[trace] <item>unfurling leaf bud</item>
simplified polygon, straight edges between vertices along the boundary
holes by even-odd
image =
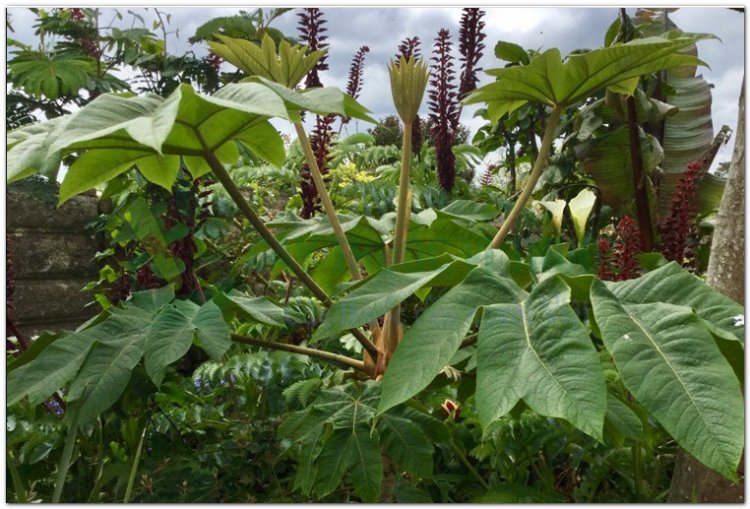
[[[425,91],[429,76],[427,65],[420,59],[406,59],[402,57],[398,62],[392,61],[389,66],[390,81],[394,103],[399,116],[404,124],[409,124],[413,122],[419,110]]]

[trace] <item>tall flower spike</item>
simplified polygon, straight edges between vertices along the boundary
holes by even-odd
[[[642,251],[640,233],[637,225],[632,217],[625,215],[620,220],[616,228],[617,236],[616,243],[614,249],[614,264],[619,270],[616,276],[616,280],[622,281],[638,277],[639,264],[636,255]]]
[[[455,157],[452,150],[455,138],[455,131],[458,125],[457,93],[455,92],[453,62],[451,51],[450,35],[448,29],[440,29],[433,51],[432,63],[432,78],[430,82],[431,87],[429,94],[430,117],[433,123],[431,134],[436,152],[437,167],[439,182],[445,191],[450,192],[454,184],[456,171],[455,164]]]
[[[395,57],[397,63],[402,56],[405,59],[409,59],[413,58],[417,59],[421,58],[421,42],[418,36],[404,39],[398,46],[398,52]]]
[[[482,56],[485,46],[482,41],[487,37],[483,31],[485,24],[482,18],[486,13],[478,8],[464,8],[460,22],[459,39],[459,52],[461,56],[462,68],[459,90],[459,98],[462,98],[475,89],[478,81],[477,74],[481,69],[477,65]]]
[[[328,22],[324,19],[322,11],[318,8],[304,8],[298,15],[299,20],[298,24],[298,28],[300,32],[300,40],[304,41],[312,52],[329,47],[326,41],[328,37],[324,33],[328,30],[323,26]],[[323,87],[318,73],[330,69],[326,61],[328,55],[324,55],[309,72],[305,80],[305,88]]]
[[[346,90],[347,94],[356,99],[361,91],[362,85],[364,66],[364,62],[365,54],[371,50],[365,45],[360,47],[356,54],[354,56],[350,67],[347,86]]]
[[[315,160],[322,175],[328,174],[329,149],[332,136],[332,131],[331,127],[335,119],[335,115],[328,115],[324,117],[316,116],[316,125],[310,137],[310,144],[315,156]],[[300,173],[301,178],[300,183],[300,194],[303,204],[300,212],[300,216],[305,219],[311,218],[320,207],[319,204],[320,199],[312,177],[311,171],[307,163],[304,163]]]
[[[706,172],[705,166],[699,161],[693,161],[688,164],[687,169],[680,178],[674,191],[669,213],[661,226],[662,242],[662,252],[666,259],[677,262],[686,267],[691,267],[695,262],[694,249],[698,237],[697,218],[698,184]]]

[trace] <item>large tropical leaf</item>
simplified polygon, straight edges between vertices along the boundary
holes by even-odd
[[[43,52],[31,51],[21,51],[8,64],[10,82],[34,97],[45,97],[51,100],[55,100],[62,96],[69,96],[76,95],[80,89],[84,88],[95,73],[96,68],[95,62],[92,58],[63,53],[56,53],[52,55]]]
[[[628,127],[623,127],[603,135],[589,139],[575,147],[576,154],[585,172],[592,176],[601,192],[602,202],[617,209],[630,205],[636,196],[633,181]],[[663,159],[664,155],[661,147],[656,139],[639,129],[643,168],[646,175],[650,175]],[[656,194],[648,179],[644,182],[648,187],[650,200],[652,204],[656,202]]]
[[[447,293],[430,306],[405,333],[404,337],[394,353],[385,372],[382,387],[382,396],[377,413],[382,413],[410,398],[425,388],[450,362],[470,328],[480,307],[492,304],[520,302],[524,293],[510,278],[502,277],[482,267],[477,267],[459,284],[450,289]]]
[[[659,209],[661,216],[665,217],[671,203],[671,198],[679,178],[685,171],[689,162],[700,159],[703,154],[711,145],[714,135],[711,110],[712,105],[711,86],[702,76],[697,74],[697,66],[688,64],[668,69],[661,77],[667,91],[664,101],[678,108],[677,113],[664,119],[661,125],[663,134],[660,142],[664,150],[664,161],[661,166],[665,175],[660,179]],[[638,9],[636,13],[636,21],[640,30],[649,35],[657,36],[668,30],[679,33],[675,25],[669,17],[666,9]],[[696,44],[691,44],[680,50],[684,54],[697,56],[698,52]]]
[[[744,445],[744,418],[742,393],[737,379],[701,319],[688,307],[664,303],[624,304],[599,281],[595,281],[591,290],[591,300],[596,321],[602,334],[602,338],[618,369],[624,384],[640,403],[684,449],[705,465],[730,478],[736,478],[736,470]]]
[[[145,343],[145,363],[146,371],[158,387],[162,382],[167,366],[183,357],[195,340],[214,358],[220,357],[231,345],[230,330],[223,318],[219,308],[212,300],[201,306],[188,301],[177,301],[164,307],[154,318],[146,334]]]
[[[439,257],[414,263],[383,269],[363,282],[356,285],[343,297],[335,301],[326,316],[325,320],[317,330],[314,337],[320,339],[332,336],[338,333],[363,324],[382,316],[417,291],[426,286],[450,286],[459,282],[473,269],[472,265],[460,259],[452,259],[447,254]],[[411,271],[416,268],[425,269],[429,267],[429,270]],[[439,266],[433,267],[438,262]]]
[[[519,303],[496,304],[485,307],[477,345],[477,382],[476,397],[478,414],[484,428],[494,421],[510,412],[520,399],[525,401],[532,410],[543,415],[565,419],[586,433],[601,439],[606,406],[606,388],[597,353],[586,329],[570,306],[570,289],[559,277],[550,277],[535,287],[529,296]]]
[[[709,287],[702,281],[674,261],[639,278],[616,283],[607,283],[608,288],[625,304],[643,304],[663,302],[692,308],[700,318],[707,322],[721,350],[737,374],[740,380],[744,380],[744,307],[727,297]]]
[[[550,49],[533,58],[528,65],[488,70],[488,74],[497,77],[498,81],[479,88],[467,98],[466,103],[486,102],[489,116],[494,121],[529,101],[542,103],[550,106],[574,104],[607,87],[622,93],[632,93],[638,83],[640,76],[671,67],[702,64],[695,56],[676,53],[679,49],[686,47],[705,35],[679,36],[672,34],[667,37],[649,37],[569,56],[564,63],[557,48]]]
[[[12,131],[7,134],[6,140],[8,151],[6,161],[6,176],[8,183],[22,179],[38,172],[55,180],[61,160],[61,154],[51,150],[51,144],[56,140],[52,133],[64,119],[64,117],[58,117],[45,123],[28,125]]]

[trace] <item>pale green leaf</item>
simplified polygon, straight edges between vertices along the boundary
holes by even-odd
[[[744,446],[744,417],[742,392],[730,365],[722,355],[713,339],[691,308],[666,303],[622,304],[601,282],[596,281],[591,288],[591,300],[596,321],[607,349],[612,356],[625,385],[638,401],[686,451],[708,467],[730,478],[736,478],[736,471]]]
[[[171,192],[173,184],[175,183],[180,167],[180,160],[179,156],[164,156],[155,155],[137,160],[138,169],[146,179],[162,187]]]
[[[565,419],[578,428],[596,438],[601,440],[606,404],[606,389],[596,350],[586,329],[570,306],[570,288],[557,277],[550,277],[536,286],[530,295],[520,303],[492,305],[485,307],[478,340],[476,401],[479,417],[485,429],[494,421],[507,414],[521,399],[538,414]]]
[[[517,302],[523,298],[523,291],[510,279],[501,277],[482,268],[476,268],[459,284],[454,287],[429,307],[406,332],[389,363],[382,384],[382,396],[378,409],[379,414],[405,401],[425,388],[449,363],[471,326],[479,307],[491,304]]]

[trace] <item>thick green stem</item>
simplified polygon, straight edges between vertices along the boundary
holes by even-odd
[[[411,210],[410,195],[410,172],[411,158],[412,122],[404,122],[403,133],[401,170],[400,175],[393,251],[392,255],[394,264],[403,263],[405,256],[409,219]],[[401,308],[400,303],[390,311],[389,328],[386,345],[388,354],[392,354],[398,345],[401,316]]]
[[[364,362],[360,360],[350,358],[346,356],[312,348],[283,343],[265,341],[233,333],[231,337],[233,341],[240,343],[253,345],[271,349],[285,351],[310,357],[314,357],[329,361],[340,363],[366,373]]]
[[[361,279],[361,273],[355,257],[349,243],[346,235],[336,214],[335,208],[328,192],[321,172],[307,135],[301,122],[295,122],[294,124],[300,144],[304,154],[316,188],[319,195],[325,212],[333,229],[335,236],[342,251],[346,265],[352,276],[353,280],[357,281]],[[379,326],[376,320],[370,323],[371,331],[379,330]]]
[[[513,208],[489,246],[490,248],[499,249],[505,239],[527,203],[543,171],[547,165],[547,160],[554,137],[555,130],[557,126],[562,110],[562,106],[558,105],[553,108],[548,121],[542,140],[542,144],[529,177],[521,194],[517,200]]]
[[[397,213],[395,229],[393,260],[393,264],[398,264],[403,263],[405,255],[408,226],[411,211],[410,194],[410,177],[411,157],[412,123],[405,123],[403,130],[402,156],[397,207]]]
[[[313,294],[317,298],[328,308],[332,304],[330,297],[326,293],[306,272],[303,268],[280,243],[245,199],[225,169],[223,165],[217,158],[214,153],[206,149],[204,153],[204,157],[216,176],[240,210],[250,222],[254,228],[275,252]],[[350,330],[354,336],[371,355],[377,355],[377,347],[358,329]]]
[[[336,214],[334,206],[329,195],[321,172],[304,128],[301,122],[295,122],[294,124],[300,144],[304,154],[316,188],[321,200],[325,212],[333,229],[336,238],[342,250],[346,264],[354,280],[360,280],[361,276],[359,268],[346,236]]]

